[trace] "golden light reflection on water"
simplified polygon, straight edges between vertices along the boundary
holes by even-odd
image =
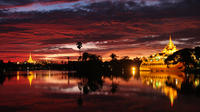
[[[200,83],[199,79],[196,79],[194,83],[195,88],[196,87],[200,85]]]
[[[30,87],[31,87],[33,79],[36,77],[36,73],[35,75],[31,70],[28,74],[29,74],[27,77],[29,81]]]
[[[132,67],[132,75],[135,76],[136,72],[136,68],[134,67]]]
[[[17,72],[17,79],[19,82],[20,78],[20,74],[18,70]]]
[[[164,73],[166,72],[158,73],[154,73],[140,72],[140,80],[130,80],[132,81],[123,80],[120,78],[114,78],[111,82],[110,78],[109,81],[106,77],[102,76],[101,79],[103,80],[108,84],[112,84],[112,82],[114,82],[120,85],[123,85],[132,86],[135,84],[137,85],[142,84],[143,87],[144,85],[144,84],[152,87],[153,89],[158,90],[168,97],[170,102],[171,108],[172,106],[173,108],[175,99],[178,97],[178,93],[177,90],[180,90],[183,82],[185,81],[185,74],[179,73]],[[69,91],[74,92],[76,89],[77,91],[77,84],[83,79],[77,78],[73,78],[72,76],[71,80],[67,72],[61,72],[46,70],[48,71],[29,71],[26,73],[27,72],[18,71],[17,74],[17,80],[22,80],[24,79],[29,81],[29,85],[32,86],[34,80],[34,84],[42,83],[51,84],[64,84],[66,85],[65,87],[67,88],[62,89],[62,91],[69,92]],[[193,77],[191,81],[193,81],[192,85],[196,87],[199,86],[199,78],[197,79]],[[131,68],[132,70],[131,72],[133,77],[136,77],[138,74],[138,72],[136,72],[136,68]],[[71,86],[72,85],[74,86],[71,88],[66,86],[69,85],[69,81]],[[28,75],[23,75],[21,74],[26,74]],[[132,78],[131,75],[130,78]]]
[[[77,84],[77,82],[81,81],[78,79],[70,79],[69,75],[68,77],[68,72],[66,71],[55,71],[47,70],[49,71],[45,70],[40,70],[36,71],[17,71],[16,78],[17,81],[22,80],[23,82],[24,78],[26,80],[28,80],[30,87],[33,85],[33,80],[35,84],[47,83],[52,84],[67,84],[65,85],[73,84]]]
[[[185,74],[179,73],[152,73],[144,72],[140,72],[140,78],[143,83],[153,87],[154,89],[158,90],[160,89],[162,93],[166,95],[169,98],[170,102],[172,108],[174,104],[174,100],[178,97],[177,89],[181,89],[181,85],[184,80]],[[172,85],[176,87],[176,89],[175,89],[171,87]]]
[[[170,87],[164,87],[162,90],[162,91],[165,95],[169,97],[171,105],[172,108],[174,104],[174,101],[177,97],[177,90]]]

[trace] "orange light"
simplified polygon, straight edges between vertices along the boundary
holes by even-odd
[[[132,67],[132,71],[133,77],[136,73],[136,68],[134,67]]]
[[[27,77],[29,81],[30,86],[31,88],[32,80],[34,79],[34,75],[33,72],[29,72],[29,75]]]
[[[19,80],[20,79],[19,72],[18,70],[17,72],[17,80]]]
[[[177,97],[177,90],[174,89],[170,87],[166,87],[164,88],[163,89],[163,93],[164,91],[165,95],[169,97],[171,105],[172,108],[174,104],[174,101]]]

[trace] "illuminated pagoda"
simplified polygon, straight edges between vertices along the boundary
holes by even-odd
[[[35,64],[37,62],[33,60],[31,54],[31,52],[29,58],[27,62],[33,64]]]
[[[176,47],[172,41],[171,36],[170,34],[169,42],[167,46],[166,46],[162,52],[163,53],[168,55],[172,54],[177,51]]]
[[[165,47],[161,53],[157,53],[148,57],[149,58],[144,58],[142,59],[142,63],[140,69],[142,71],[151,71],[155,72],[162,71],[180,71],[180,69],[184,69],[181,63],[168,65],[165,64],[165,59],[170,55],[177,51],[176,47],[172,41],[171,36],[170,34],[169,41],[169,42],[167,46]]]

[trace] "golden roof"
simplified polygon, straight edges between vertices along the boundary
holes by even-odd
[[[34,63],[36,62],[32,59],[31,52],[29,58],[27,62],[30,63]]]
[[[162,52],[166,54],[172,54],[177,51],[176,47],[173,42],[171,38],[171,36],[170,34],[169,41],[169,42],[167,46],[166,46]]]

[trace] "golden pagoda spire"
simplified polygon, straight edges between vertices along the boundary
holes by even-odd
[[[30,52],[29,58],[27,62],[30,63],[35,63],[35,62],[32,58],[31,54]]]
[[[163,53],[168,54],[172,54],[177,51],[176,47],[173,42],[171,38],[172,38],[170,34],[169,38],[169,42],[168,45],[164,48]]]
[[[169,43],[168,44],[169,48],[173,48],[174,46],[173,41],[172,43],[171,34],[169,38]]]

